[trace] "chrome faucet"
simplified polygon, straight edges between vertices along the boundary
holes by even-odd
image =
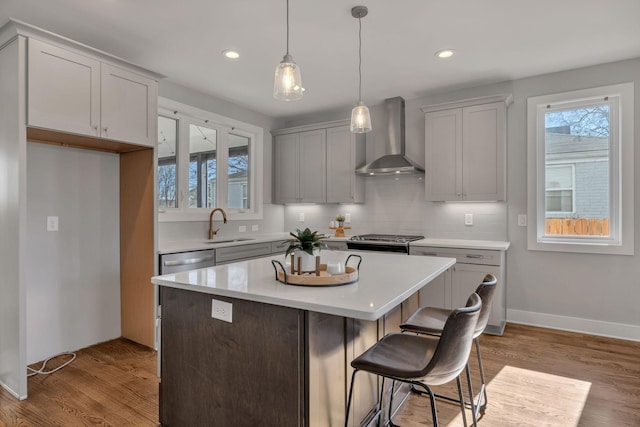
[[[211,241],[219,230],[218,228],[214,230],[212,220],[214,215],[216,211],[220,211],[223,217],[223,223],[227,224],[227,219],[225,211],[221,208],[216,208],[211,211],[209,219],[209,224],[208,239]]]

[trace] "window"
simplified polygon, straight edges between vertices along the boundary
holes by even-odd
[[[257,181],[262,172],[262,141],[263,129],[172,101],[159,98],[160,114],[158,118],[158,204],[160,221],[206,221],[212,208],[221,207],[226,211],[229,219],[260,219],[262,214],[262,188]]]
[[[158,208],[175,208],[177,205],[177,158],[176,148],[177,136],[177,120],[162,116],[158,116],[158,174],[157,178],[158,188]]]
[[[545,170],[545,209],[547,218],[560,217],[563,215],[574,215],[574,197],[575,165],[554,165],[547,162]]]
[[[633,254],[633,83],[624,84],[530,98],[528,100],[528,197],[529,213],[528,248],[536,250],[624,254]]]

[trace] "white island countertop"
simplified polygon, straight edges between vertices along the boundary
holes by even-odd
[[[362,258],[358,282],[346,285],[325,287],[285,285],[275,279],[275,271],[271,261],[276,260],[284,264],[285,260],[283,255],[238,262],[219,266],[153,277],[150,282],[157,285],[294,308],[364,320],[377,320],[456,263],[454,258],[426,257],[374,252],[359,252]],[[321,263],[340,261],[344,262],[350,253],[341,251],[321,251]],[[352,258],[349,265],[353,265],[358,262]]]

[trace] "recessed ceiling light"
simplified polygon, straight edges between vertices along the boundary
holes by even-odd
[[[440,50],[437,52],[435,54],[436,57],[443,59],[449,58],[454,55],[454,50],[452,49],[442,49],[444,50]]]
[[[226,58],[231,59],[238,59],[240,55],[239,54],[237,51],[228,49],[229,50],[224,50],[222,53]]]

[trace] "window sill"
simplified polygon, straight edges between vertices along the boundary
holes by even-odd
[[[630,239],[631,241],[625,244],[599,243],[595,243],[565,242],[542,241],[529,242],[527,250],[556,252],[579,253],[598,254],[611,255],[634,255],[634,247],[632,239]]]
[[[212,209],[191,209],[187,211],[186,210],[172,209],[162,209],[158,211],[158,222],[208,222],[210,213]],[[228,221],[251,220],[263,220],[262,208],[255,211],[251,211],[225,210]],[[223,216],[216,214],[213,221],[221,220]]]

